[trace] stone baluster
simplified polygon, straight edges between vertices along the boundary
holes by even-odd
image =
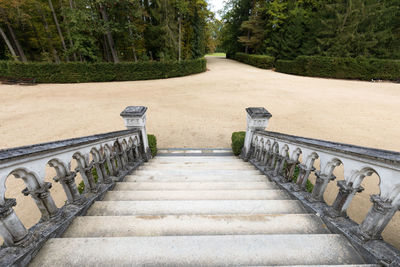
[[[284,164],[286,160],[287,159],[283,156],[279,154],[277,156],[277,161],[273,172],[273,176],[281,175],[280,174],[284,166]]]
[[[134,165],[135,161],[134,148],[134,147],[132,143],[129,147],[128,154],[129,159],[131,163],[131,165]]]
[[[119,148],[119,145],[118,140],[114,145],[114,156],[116,164],[115,166],[118,171],[119,172],[123,170],[124,169],[124,165],[122,163],[121,156],[122,154]]]
[[[139,149],[137,145],[135,145],[134,150],[135,160],[138,162],[142,160],[142,159]]]
[[[360,186],[353,188],[353,187],[352,183],[347,184],[346,180],[341,180],[337,182],[339,189],[339,190],[338,194],[332,206],[333,210],[334,208],[334,213],[329,215],[333,216],[331,217],[340,216],[347,216],[346,213],[348,207],[351,201],[355,194],[361,192],[365,189],[364,188]]]
[[[247,116],[247,127],[246,134],[241,156],[245,161],[249,161],[251,154],[251,149],[253,138],[255,131],[259,130],[263,130],[267,127],[269,119],[273,116],[264,108],[260,107],[249,107],[251,108],[246,108]]]
[[[295,188],[293,188],[297,191],[304,190],[306,190],[306,187],[309,176],[315,169],[313,166],[315,161],[318,157],[318,155],[313,153],[310,157],[306,164],[300,164],[298,165],[299,169],[299,174],[297,179]]]
[[[28,231],[17,216],[14,211],[13,206],[16,206],[16,199],[5,199],[4,204],[0,205],[0,234],[3,238],[5,246],[10,246],[17,245],[21,243],[26,239],[28,235]]]
[[[77,162],[77,166],[78,164],[76,171],[79,171],[85,186],[85,193],[90,192],[97,192],[97,185],[94,180],[92,173],[92,164],[87,164],[87,160],[83,157],[79,155],[74,155],[73,157]]]
[[[363,222],[359,226],[359,230],[361,237],[365,240],[376,239],[380,239],[383,231],[399,208],[400,208],[400,203],[393,205],[391,201],[386,200],[386,201],[382,199],[380,195],[371,195],[370,199],[373,204],[366,217]]]
[[[26,188],[21,192],[26,196],[30,195],[35,201],[38,207],[42,214],[41,220],[47,220],[58,215],[59,211],[52,197],[51,197],[49,189],[53,186],[50,182],[45,182],[45,183],[39,186],[39,188],[35,189],[30,189]]]
[[[150,159],[152,158],[147,136],[146,125],[146,115],[147,107],[141,106],[129,106],[125,108],[125,110],[120,114],[123,119],[124,119],[125,125],[127,129],[139,129],[141,133],[141,137],[143,150],[143,157],[146,162]]]
[[[115,166],[115,161],[113,155],[113,153],[111,149],[107,149],[107,151],[105,153],[105,158],[106,162],[110,175],[114,177],[118,175],[118,172]]]
[[[315,171],[316,178],[316,182],[313,189],[311,196],[309,199],[312,202],[323,202],[324,200],[323,196],[325,192],[329,182],[334,180],[337,178],[332,173],[328,174],[324,174],[319,171]]]
[[[113,182],[112,181],[108,172],[106,168],[107,160],[105,156],[102,159],[101,157],[98,163],[103,177],[103,183],[107,183],[106,184]]]
[[[287,159],[287,165],[285,174],[283,183],[284,182],[291,182],[293,179],[294,174],[296,166],[299,162],[298,160]]]
[[[270,162],[268,166],[266,167],[270,170],[274,170],[275,169],[275,165],[277,157],[279,156],[279,152],[275,149],[272,149],[272,154]]]
[[[75,182],[76,172],[69,172],[71,171],[65,172],[60,172],[57,167],[56,170],[57,172],[57,176],[52,179],[56,182],[60,182],[62,186],[67,197],[67,199],[68,203],[73,204],[81,204],[84,199],[85,198],[80,195]]]

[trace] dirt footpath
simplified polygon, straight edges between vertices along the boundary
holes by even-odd
[[[157,135],[159,147],[229,147],[231,132],[245,129],[246,122],[245,108],[251,106],[262,106],[267,108],[273,115],[268,128],[273,131],[365,146],[400,151],[400,84],[390,83],[378,83],[325,79],[294,76],[256,68],[233,61],[211,56],[208,60],[208,72],[186,77],[161,80],[103,83],[63,84],[42,84],[34,86],[0,85],[0,149],[112,131],[124,129],[124,124],[119,114],[127,105],[143,105],[148,107],[148,132]],[[24,185],[10,178],[7,182],[9,197],[19,195],[17,211],[26,225],[30,226],[39,219],[39,214],[32,201],[20,193]],[[377,177],[365,178],[364,187],[368,189],[355,198],[350,207],[349,215],[357,221],[361,221],[370,207],[369,196],[371,192],[379,193]],[[385,232],[386,239],[400,248],[400,211]],[[331,183],[325,196],[328,202],[332,202],[337,191],[335,183]],[[65,198],[60,187],[55,185],[54,192],[57,203],[62,205]],[[49,169],[49,182],[52,173]],[[340,179],[340,168],[337,174]]]

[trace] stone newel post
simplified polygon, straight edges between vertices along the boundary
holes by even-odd
[[[147,161],[152,158],[151,157],[151,153],[148,142],[146,127],[146,115],[147,107],[141,106],[129,106],[125,108],[125,110],[120,114],[123,119],[124,119],[125,125],[127,129],[138,129],[141,131],[142,139],[144,150],[143,152],[145,161]]]
[[[272,114],[268,112],[265,108],[261,107],[248,107],[250,108],[246,108],[247,116],[247,127],[245,139],[244,144],[242,151],[241,157],[246,161],[250,158],[251,154],[251,148],[254,132],[258,130],[265,130],[268,124],[269,119],[272,117]]]

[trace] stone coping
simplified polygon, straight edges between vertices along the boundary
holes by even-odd
[[[48,152],[68,148],[75,147],[87,144],[94,142],[116,137],[122,136],[128,134],[139,132],[138,130],[122,130],[118,131],[100,134],[69,139],[62,140],[53,142],[41,143],[33,145],[24,146],[13,148],[0,150],[0,163],[16,159],[34,155],[40,154],[44,152]]]
[[[285,141],[291,142],[295,144],[302,144],[317,149],[343,153],[359,157],[371,159],[382,162],[386,163],[393,164],[400,166],[400,152],[378,149],[359,146],[348,144],[341,143],[309,138],[302,137],[275,132],[267,131],[256,131],[256,134],[260,135],[264,135],[273,138],[278,138]]]

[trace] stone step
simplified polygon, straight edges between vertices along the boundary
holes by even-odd
[[[64,234],[63,237],[113,237],[146,236],[196,235],[239,235],[262,234],[326,234],[330,232],[318,216],[310,214],[280,214],[278,215],[177,215],[155,216],[87,216],[75,218],[72,224]]]
[[[113,190],[114,191],[122,191],[145,190],[226,190],[230,189],[235,190],[249,190],[272,189],[278,189],[278,186],[271,182],[121,182],[117,183]]]
[[[223,164],[200,163],[196,163],[176,164],[172,163],[164,164],[156,163],[153,163],[149,164],[145,164],[141,166],[136,170],[138,171],[149,170],[158,170],[156,171],[163,170],[255,170],[254,166],[253,166],[246,164],[239,164],[235,163]]]
[[[186,175],[182,174],[178,175],[171,174],[171,175],[142,174],[137,174],[135,173],[131,175],[127,175],[124,179],[125,182],[150,182],[154,181],[159,182],[269,182],[268,178],[264,175],[259,174],[245,175],[230,175],[206,174],[202,175],[200,174],[192,175],[194,174]]]
[[[168,156],[166,157],[156,157],[152,159],[149,161],[150,163],[155,162],[172,162],[176,163],[181,162],[232,162],[243,163],[243,160],[235,156]]]
[[[211,170],[199,170],[173,169],[161,170],[155,169],[141,170],[137,170],[132,173],[132,175],[143,175],[172,176],[191,176],[202,175],[202,176],[211,175],[235,176],[258,175],[263,174],[254,168],[249,170],[223,170],[219,169]]]
[[[342,235],[331,234],[319,234],[315,235],[244,235],[180,236],[134,237],[84,238],[59,238],[49,239],[33,261],[31,266],[121,266],[145,265],[195,266],[206,265],[220,266],[237,265],[303,265],[364,264],[364,262],[357,252]]]
[[[212,190],[178,191],[168,191],[108,191],[103,200],[106,201],[119,201],[154,200],[284,200],[291,199],[288,193],[282,190]]]
[[[169,201],[97,201],[90,207],[87,213],[88,216],[118,216],[141,215],[180,215],[184,214],[189,215],[193,214],[204,215],[241,214],[303,214],[307,213],[301,203],[295,200],[171,200]]]

